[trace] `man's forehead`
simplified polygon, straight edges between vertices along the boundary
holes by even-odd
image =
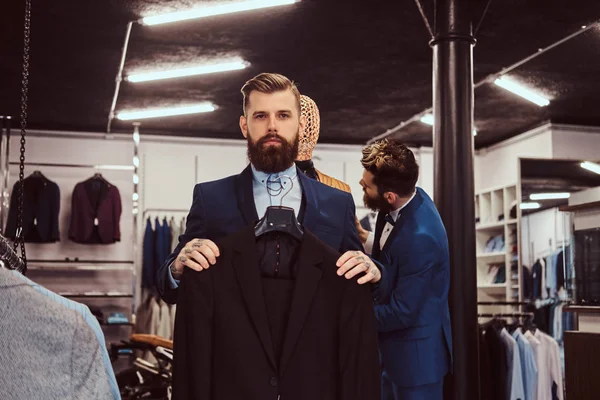
[[[279,91],[271,93],[266,93],[255,91],[251,92],[249,96],[249,103],[250,109],[254,109],[267,107],[270,109],[276,108],[277,109],[288,109],[290,110],[296,108],[296,100],[294,95],[289,89],[284,91]]]

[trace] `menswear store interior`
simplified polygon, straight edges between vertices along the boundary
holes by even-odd
[[[293,352],[288,373],[256,383],[273,395],[259,396],[251,390],[235,398],[222,395],[218,381],[227,378],[230,392],[244,393],[244,372],[234,368],[229,377],[218,377],[221,362],[234,365],[237,354],[214,354],[221,338],[210,335],[208,322],[198,330],[209,332],[178,351],[188,353],[187,364],[177,362],[177,330],[191,329],[157,290],[157,274],[184,235],[196,184],[241,174],[249,165],[249,143],[240,130],[243,84],[261,72],[279,73],[294,81],[302,97],[300,114],[305,121],[297,174],[317,171],[312,179],[343,182],[355,205],[356,226],[375,233],[378,216],[363,200],[362,148],[383,138],[406,144],[421,168],[416,186],[433,200],[445,225],[449,246],[448,302],[452,333],[452,368],[444,378],[444,399],[598,400],[600,391],[600,83],[600,3],[596,1],[522,0],[417,0],[413,1],[245,0],[11,1],[3,5],[0,26],[0,114],[2,122],[0,156],[0,342],[0,399],[311,399],[289,389],[294,362]],[[428,399],[417,397],[356,395],[343,379],[357,382],[372,372],[345,359],[346,366],[309,377],[316,387],[326,378],[341,384],[322,399]],[[177,390],[177,375],[189,374],[190,388],[208,381],[208,397],[195,397],[192,390]],[[213,204],[231,207],[234,190]],[[214,324],[227,316],[214,312]],[[351,370],[359,371],[351,378],[341,376]],[[196,368],[210,374],[194,376]]]

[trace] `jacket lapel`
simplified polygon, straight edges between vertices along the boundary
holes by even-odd
[[[259,258],[255,244],[255,239],[252,229],[247,229],[245,233],[238,236],[235,251],[233,263],[234,268],[243,298],[247,306],[248,312],[268,358],[275,370],[277,367],[274,355],[274,349],[269,329],[269,325],[265,302],[260,277]]]
[[[303,198],[305,206],[305,210],[302,223],[303,227],[314,232],[319,213],[318,200],[314,188],[314,182],[297,168],[297,172],[298,180],[302,188]]]
[[[414,214],[417,209],[422,205],[423,201],[423,197],[420,191],[421,189],[417,188],[416,191],[415,197],[409,202],[407,206],[402,209],[392,231],[388,237],[382,251],[385,251],[390,245],[394,236],[399,232],[400,232],[408,217]]]
[[[378,212],[376,223],[374,241],[372,250],[372,254],[371,254],[373,258],[378,259],[381,251],[379,244],[385,223],[385,216],[382,212]]]
[[[238,206],[245,220],[246,225],[253,224],[259,220],[256,210],[256,206],[254,201],[253,186],[253,178],[251,166],[249,164],[238,177],[237,175],[236,186]]]
[[[282,352],[280,367],[280,374],[282,377],[292,356],[311,306],[315,294],[322,276],[321,261],[322,263],[322,254],[319,250],[318,239],[308,231],[304,233],[299,253],[300,255],[298,262],[298,272],[290,312],[284,344]]]

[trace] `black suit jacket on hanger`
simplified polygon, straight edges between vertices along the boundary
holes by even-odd
[[[332,400],[380,400],[380,374],[376,325],[369,285],[358,285],[356,281],[337,276],[335,263],[340,255],[306,230],[300,246],[297,271],[280,358],[276,357],[261,278],[259,255],[253,229],[250,227],[217,242],[221,253],[216,265],[203,272],[196,272],[186,268],[181,281],[174,337],[174,354],[173,396],[177,399],[232,400],[305,400],[309,399]]]
[[[24,179],[24,194],[23,199],[24,203],[23,214],[23,234],[26,242],[55,242],[60,240],[59,229],[60,193],[58,185],[41,174],[40,176],[30,176]],[[11,193],[10,208],[5,231],[5,235],[9,238],[14,239],[16,235],[17,223],[17,212],[19,197],[19,183],[16,182]]]

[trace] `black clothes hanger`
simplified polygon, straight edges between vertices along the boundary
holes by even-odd
[[[290,189],[282,196],[280,206],[271,206],[267,207],[265,214],[262,219],[259,220],[254,229],[255,237],[257,237],[270,232],[280,232],[289,234],[299,240],[303,237],[304,232],[301,225],[297,219],[293,208],[282,206],[283,198],[293,189],[293,181],[290,177],[282,176],[276,179],[280,179],[283,177],[287,177],[291,183]]]
[[[43,174],[38,170],[34,170],[30,176],[36,178],[45,178]]]

